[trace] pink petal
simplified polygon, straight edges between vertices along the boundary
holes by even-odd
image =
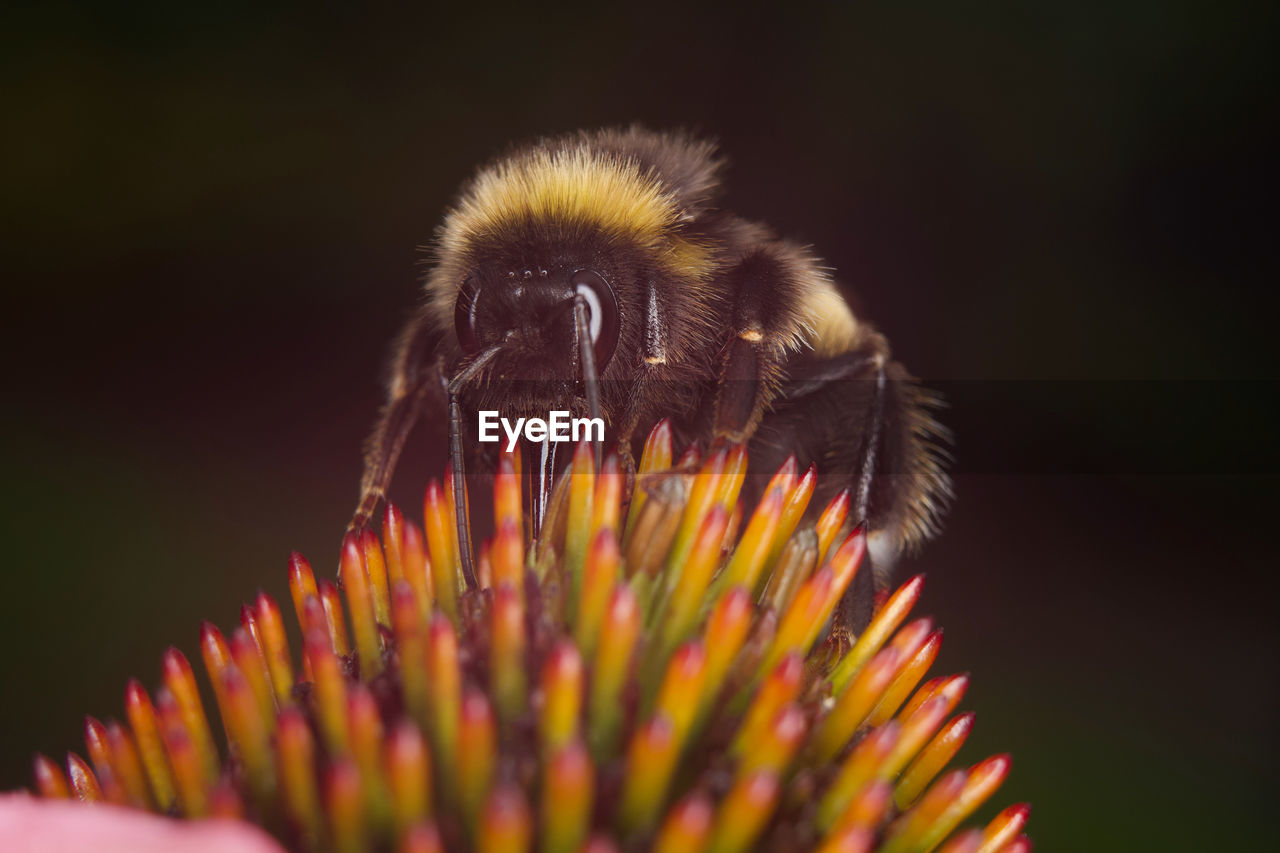
[[[257,827],[238,821],[221,819],[182,821],[108,804],[42,800],[23,794],[0,795],[0,848],[10,853],[80,853],[89,849],[101,853],[264,853],[285,853],[278,843]]]

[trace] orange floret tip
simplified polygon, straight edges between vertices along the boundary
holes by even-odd
[[[57,763],[42,755],[37,755],[33,762],[35,783],[38,792],[41,796],[52,799],[67,799],[71,797],[71,789],[65,774]]]
[[[761,770],[739,778],[720,803],[714,820],[709,849],[726,853],[739,853],[750,849],[771,817],[779,795],[780,783],[778,778],[771,770]]]
[[[422,619],[429,618],[434,596],[433,590],[432,571],[427,557],[425,535],[420,527],[412,522],[405,522],[402,556],[405,577],[415,593]]]
[[[162,737],[175,781],[179,805],[183,813],[190,817],[202,817],[208,814],[208,787],[204,778],[200,758],[183,723],[179,709],[173,696],[167,689],[162,688],[157,694],[156,704],[159,715]]]
[[[691,468],[698,465],[702,461],[703,457],[702,448],[700,442],[694,441],[689,444],[676,462],[672,467],[677,470],[682,470]]]
[[[306,847],[314,847],[326,836],[325,818],[317,776],[316,745],[308,722],[299,709],[290,706],[281,712],[277,727],[278,780],[285,809],[293,830]]]
[[[749,595],[743,586],[734,586],[721,596],[709,615],[704,633],[703,647],[706,651],[704,686],[702,697],[702,714],[706,713],[720,694],[728,673],[747,637],[754,614]]]
[[[311,630],[304,639],[306,652],[311,664],[313,681],[311,687],[313,696],[312,701],[322,739],[330,752],[339,755],[346,755],[350,749],[346,720],[346,712],[348,683],[326,635],[320,630]]]
[[[582,853],[620,853],[620,849],[617,844],[609,837],[602,835],[593,835],[582,848]]]
[[[518,520],[507,518],[501,521],[490,549],[490,559],[492,567],[492,584],[495,589],[507,584],[516,592],[522,596],[524,587],[525,557],[523,533]]]
[[[200,627],[200,645],[207,672],[216,685],[217,677],[222,670],[231,663],[230,648],[222,632],[212,623],[208,621],[203,621]]]
[[[749,590],[755,589],[771,549],[782,515],[785,504],[784,488],[772,485],[757,506],[727,566],[720,576],[719,588],[740,585]]]
[[[856,813],[853,809],[858,805],[858,798],[867,791],[869,786],[878,781],[879,769],[897,744],[900,733],[900,727],[897,722],[892,722],[872,731],[857,744],[841,764],[836,776],[820,800],[817,815],[817,824],[820,829],[827,830],[840,826],[848,825]]]
[[[113,720],[106,724],[106,734],[110,746],[113,764],[129,802],[136,807],[147,809],[155,807],[146,776],[134,739],[123,725]]]
[[[351,643],[347,632],[341,596],[337,587],[332,581],[326,579],[319,582],[319,597],[322,608],[322,612],[334,652],[345,657],[351,653]]]
[[[823,511],[816,523],[815,528],[819,541],[819,563],[823,562],[839,531],[843,526],[848,515],[851,503],[851,491],[846,488],[833,497]]]
[[[749,708],[735,739],[733,747],[735,754],[741,756],[754,749],[768,727],[782,709],[795,700],[801,688],[804,665],[802,655],[794,653],[786,656],[763,682]]]
[[[265,593],[260,591],[255,601],[255,612],[259,638],[277,703],[282,705],[290,701],[294,682],[293,665],[282,615],[280,609],[275,600]]]
[[[703,849],[710,834],[714,813],[712,803],[708,797],[699,792],[689,795],[670,810],[659,832],[653,848],[655,853],[697,853]]]
[[[981,832],[977,830],[971,830],[956,836],[938,849],[939,853],[978,853],[982,845],[982,839]]]
[[[106,728],[100,721],[91,716],[86,716],[84,730],[86,749],[90,759],[96,769],[100,771],[104,767],[110,767],[112,761],[110,745],[108,739]]]
[[[900,809],[910,806],[939,772],[947,766],[971,733],[975,716],[972,712],[955,717],[945,725],[905,770],[894,792],[895,801]]]
[[[364,850],[368,831],[364,792],[361,783],[359,770],[350,759],[340,759],[329,768],[326,774],[325,804],[329,833],[335,850],[344,853]]]
[[[1022,803],[1010,806],[1001,811],[982,831],[982,842],[979,849],[988,853],[998,853],[1010,849],[1007,845],[1012,845],[1026,826],[1031,812],[1030,804]]]
[[[491,689],[499,715],[506,723],[514,720],[527,708],[526,642],[525,613],[521,597],[510,583],[502,583],[494,593],[491,612],[490,647],[490,669]]]
[[[651,826],[661,807],[676,760],[678,747],[675,729],[669,718],[659,715],[640,725],[632,736],[628,749],[618,816],[618,828],[625,836]]]
[[[570,642],[561,642],[554,647],[548,655],[541,674],[543,701],[539,730],[543,750],[548,753],[554,753],[576,736],[582,703],[583,681],[583,664],[576,647]]]
[[[437,603],[451,619],[457,619],[458,572],[456,568],[455,540],[456,536],[452,510],[439,483],[433,480],[427,485],[424,496],[424,527],[428,548],[429,563],[432,571],[432,586]]]
[[[95,802],[103,799],[103,793],[96,776],[87,763],[77,753],[69,752],[67,758],[67,773],[72,792],[76,798],[83,802]]]
[[[398,849],[398,853],[444,853],[445,847],[439,831],[434,823],[424,822],[413,827],[404,835]]]
[[[389,573],[384,552],[377,536],[371,528],[364,528],[359,535],[359,546],[373,601],[375,621],[382,624],[389,624]]]
[[[875,840],[875,833],[867,828],[858,826],[850,826],[827,837],[818,849],[818,853],[871,853]]]
[[[274,764],[270,748],[268,725],[259,712],[257,700],[246,678],[237,666],[229,665],[221,673],[224,718],[230,739],[237,751],[237,756],[243,764],[247,781],[255,796],[261,801],[272,801],[275,789]]]
[[[838,692],[844,688],[860,669],[879,649],[905,619],[918,600],[923,588],[924,575],[916,575],[897,589],[877,611],[868,627],[858,638],[854,646],[837,665],[832,675],[833,688]]]
[[[942,631],[935,631],[927,636],[905,663],[901,667],[868,720],[870,725],[878,725],[892,718],[918,684],[935,659],[941,645]],[[898,649],[906,654],[910,649]]]
[[[175,784],[160,733],[157,713],[148,694],[137,680],[130,680],[126,686],[125,701],[126,714],[136,742],[137,750],[156,804],[162,811],[170,808],[176,800]]]
[[[903,706],[898,715],[901,718],[909,717],[923,702],[936,694],[947,696],[953,709],[966,693],[970,682],[970,677],[968,673],[963,673],[950,676],[934,678],[922,685]]]
[[[593,542],[587,556],[583,586],[574,629],[575,642],[585,655],[590,655],[593,651],[605,618],[609,597],[620,575],[621,554],[615,531],[607,526],[600,529]]]
[[[504,523],[511,523],[519,527],[523,518],[521,486],[513,457],[504,452],[499,459],[494,485],[495,524],[499,531]]]
[[[606,456],[597,477],[595,494],[592,501],[592,516],[590,528],[594,537],[603,529],[612,530],[616,535],[620,528],[621,499],[626,479],[621,469],[618,454],[614,451]]]
[[[705,672],[706,653],[701,642],[694,641],[680,648],[670,659],[655,702],[655,713],[671,721],[678,749],[687,734],[699,706]]]
[[[477,853],[523,853],[530,849],[532,840],[532,819],[528,804],[519,790],[511,786],[503,786],[496,790],[486,803],[477,836],[476,847]]]
[[[614,588],[606,615],[605,624],[595,651],[589,701],[589,740],[593,754],[599,758],[611,753],[624,720],[620,700],[627,679],[634,650],[641,631],[641,612],[637,596],[629,586],[622,584]]]
[[[750,749],[742,753],[738,769],[739,775],[760,770],[768,770],[782,776],[790,765],[791,760],[807,731],[806,715],[795,705],[789,705],[778,713]]]
[[[402,721],[389,732],[386,744],[385,755],[386,776],[391,802],[393,819],[398,835],[407,836],[416,826],[429,819],[432,809],[432,767],[426,741],[417,725],[408,721]]]
[[[642,474],[669,469],[673,455],[673,433],[670,418],[663,418],[656,423],[648,435],[643,449],[641,462],[638,473]]]
[[[798,465],[795,453],[789,454],[784,462],[771,477],[764,491],[768,492],[778,488],[788,493],[794,488],[797,476]]]
[[[405,519],[401,510],[389,500],[385,506],[382,529],[382,544],[385,550],[384,554],[388,579],[388,588],[394,586],[397,581],[405,580],[402,558],[403,543],[405,528]]]
[[[290,553],[288,576],[290,591],[299,620],[302,621],[304,616],[304,602],[308,599],[319,595],[315,577],[311,567],[307,560],[299,553],[295,551]]]
[[[233,660],[247,682],[255,700],[260,717],[269,732],[274,730],[276,706],[275,698],[265,664],[264,656],[258,646],[242,628],[237,628],[232,634],[229,644]]]
[[[373,589],[360,543],[360,535],[353,531],[347,533],[343,540],[340,564],[340,573],[349,611],[362,677],[367,680],[375,676],[381,669],[382,658]]]
[[[219,780],[208,793],[208,808],[210,817],[225,820],[244,820],[246,816],[244,802],[231,780],[228,778]]]
[[[470,690],[463,699],[458,726],[457,745],[454,762],[458,793],[466,817],[473,825],[478,818],[491,789],[496,765],[496,735],[493,715],[489,703],[482,693]]]
[[[581,848],[589,828],[593,803],[594,770],[585,745],[579,740],[574,740],[555,753],[546,766],[540,809],[541,837],[540,850],[552,853],[577,853]]]

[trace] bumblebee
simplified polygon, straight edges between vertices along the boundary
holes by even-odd
[[[438,230],[422,303],[395,343],[387,401],[367,446],[360,500],[351,526],[363,526],[383,496],[413,424],[426,412],[448,413],[454,486],[461,485],[465,464],[477,456],[476,413],[487,408],[511,417],[543,417],[554,408],[602,418],[627,463],[655,421],[670,416],[678,437],[688,440],[748,442],[752,466],[771,471],[793,453],[801,465],[818,464],[821,492],[850,489],[852,514],[868,531],[869,551],[876,588],[884,586],[896,555],[932,536],[950,495],[943,431],[931,415],[936,403],[891,356],[886,338],[852,311],[821,262],[810,250],[716,206],[723,163],[713,144],[685,134],[631,129],[575,133],[541,140],[485,165],[463,189]],[[555,472],[554,445],[541,444],[532,514],[537,525]],[[464,577],[473,584],[467,526],[460,524]],[[856,595],[870,606],[866,583]]]

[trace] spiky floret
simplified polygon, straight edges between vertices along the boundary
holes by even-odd
[[[422,528],[389,506],[380,540],[370,530],[347,535],[340,560],[343,595],[295,554],[288,580],[303,639],[300,659],[290,653],[280,608],[261,592],[229,638],[206,622],[199,641],[228,745],[221,759],[190,666],[177,649],[168,651],[155,699],[135,680],[126,691],[127,726],[86,719],[87,763],[72,752],[65,767],[37,756],[35,785],[42,795],[107,801],[184,816],[235,815],[258,821],[295,849],[664,850],[816,849],[826,851],[1025,851],[1026,806],[1008,808],[983,829],[953,833],[1004,781],[1010,760],[1003,755],[943,774],[973,726],[973,714],[952,716],[969,683],[966,675],[925,679],[942,639],[928,618],[906,621],[924,586],[914,577],[881,602],[869,627],[850,646],[822,636],[824,624],[863,560],[864,536],[848,527],[848,496],[839,497],[803,526],[816,475],[790,463],[777,472],[748,518],[737,500],[747,465],[742,448],[688,451],[674,465],[669,428],[656,427],[646,446],[634,500],[622,506],[623,477],[612,457],[598,471],[585,444],[561,484],[545,538],[530,542],[524,535],[518,457],[503,458],[494,488],[496,532],[479,553],[480,589],[462,588],[448,487],[428,486]]]

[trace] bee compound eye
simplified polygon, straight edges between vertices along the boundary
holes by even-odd
[[[480,290],[479,283],[473,275],[464,281],[459,291],[455,305],[455,331],[462,350],[467,354],[472,354],[480,350],[476,325],[476,309]]]
[[[604,278],[595,271],[583,269],[574,273],[570,280],[570,284],[575,294],[583,296],[588,306],[588,320],[589,332],[595,353],[598,370],[603,370],[616,349],[620,325],[618,304],[613,290]]]

